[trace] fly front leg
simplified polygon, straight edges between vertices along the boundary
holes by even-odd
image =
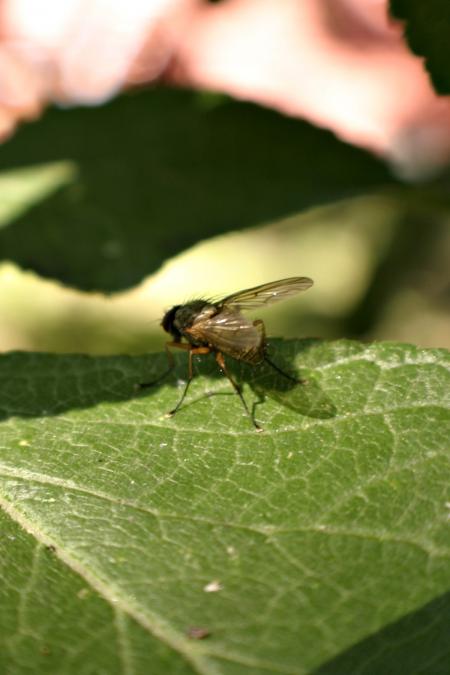
[[[250,411],[244,398],[240,387],[229,372],[226,366],[224,358],[222,352],[216,352],[215,358],[217,363],[219,367],[222,371],[227,377],[231,383],[235,391],[238,395],[243,405],[246,412],[252,423],[257,431],[261,432],[263,430],[258,424],[255,420]]]
[[[174,357],[170,349],[175,348],[186,350],[190,349],[190,345],[180,342],[170,341],[165,344],[165,349],[169,365],[168,369],[160,376],[156,380],[150,381],[152,382],[139,383],[138,388],[147,388],[155,385],[166,378],[172,371],[175,365]]]
[[[193,347],[192,345],[180,343],[178,346],[182,345],[182,348],[188,350],[188,379],[185,386],[183,393],[175,408],[168,413],[167,412],[167,416],[172,416],[178,411],[182,404],[184,400],[191,382],[193,378],[193,363],[192,359],[194,355],[201,354],[207,354],[211,351],[209,347]]]

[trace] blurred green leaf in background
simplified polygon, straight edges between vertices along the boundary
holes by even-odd
[[[266,109],[225,99],[211,107],[201,96],[190,92],[158,89],[148,92],[126,95],[100,108],[48,112],[38,124],[26,127],[2,148],[0,164],[11,175],[12,167],[20,167],[23,180],[23,203],[29,206],[0,230],[0,256],[65,284],[86,290],[115,291],[132,286],[159,268],[162,262],[206,237],[282,218],[307,207],[366,192],[391,180],[384,165],[365,152],[337,141],[332,134]],[[44,172],[52,162],[70,162],[77,172],[56,187],[51,194],[42,189],[40,201],[29,190],[24,168],[41,166]],[[5,198],[10,199],[11,184],[4,181]]]
[[[405,21],[405,35],[412,50],[417,54],[425,58],[425,63],[437,92],[444,94],[450,94],[450,56],[448,48],[448,39],[450,28],[450,4],[445,0],[429,0],[425,2],[418,0],[390,0],[390,6],[393,16]]]
[[[50,111],[38,124],[22,129],[2,150],[0,162],[6,168],[0,176],[1,214],[0,251],[5,262],[0,268],[0,309],[4,318],[0,335],[2,349],[18,348],[99,353],[144,352],[163,345],[157,321],[167,306],[197,295],[220,295],[280,277],[307,274],[315,279],[315,288],[299,305],[275,308],[267,314],[268,330],[291,336],[302,334],[334,338],[343,334],[356,337],[412,340],[429,347],[450,344],[448,324],[449,207],[446,177],[427,187],[402,186],[370,155],[336,140],[330,133],[250,105],[221,100],[209,107],[198,94],[158,90],[127,96],[95,110]],[[137,286],[108,297],[77,292],[75,288],[114,291],[140,282]],[[32,275],[30,271],[74,288],[68,290]],[[177,252],[178,256],[161,270],[162,262]],[[199,244],[207,234],[212,238]]]

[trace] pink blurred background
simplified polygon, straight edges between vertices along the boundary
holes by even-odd
[[[66,105],[98,105],[124,89],[161,80],[168,84],[225,92],[237,98],[257,102],[332,130],[342,139],[371,150],[389,160],[405,178],[425,177],[447,162],[450,156],[450,99],[435,95],[421,59],[411,54],[402,36],[402,26],[389,18],[386,0],[226,0],[212,4],[202,0],[39,0],[2,0],[0,6],[0,138],[10,137],[21,121],[37,118],[50,102]]]

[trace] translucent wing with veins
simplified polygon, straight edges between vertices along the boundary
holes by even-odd
[[[306,277],[294,277],[265,284],[238,292],[228,296],[216,304],[217,311],[204,317],[200,314],[185,332],[201,344],[207,344],[216,350],[232,356],[237,359],[253,363],[260,363],[264,358],[265,338],[264,327],[261,321],[252,322],[241,314],[241,310],[260,307],[283,300],[309,288],[313,284],[312,280]]]
[[[194,322],[192,326],[186,330],[194,339],[211,344],[215,349],[238,359],[253,363],[259,363],[263,358],[264,334],[263,328],[260,324],[255,325],[232,307],[225,307],[213,316],[206,319]]]
[[[305,291],[313,285],[312,279],[305,277],[294,277],[268,283],[231,294],[218,303],[222,307],[232,308],[237,310],[246,309],[251,309],[274,303],[288,298],[300,292]]]

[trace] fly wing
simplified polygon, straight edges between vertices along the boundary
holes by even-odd
[[[246,309],[251,309],[274,303],[283,300],[308,289],[313,285],[312,279],[305,277],[294,277],[268,283],[238,292],[228,296],[221,301],[220,305],[224,307],[233,308],[237,310]]]
[[[264,334],[263,329],[259,324],[255,325],[235,310],[225,308],[213,316],[201,321],[195,322],[187,331],[196,339],[208,343],[214,349],[229,355],[234,358],[252,363],[257,363],[263,359]]]

